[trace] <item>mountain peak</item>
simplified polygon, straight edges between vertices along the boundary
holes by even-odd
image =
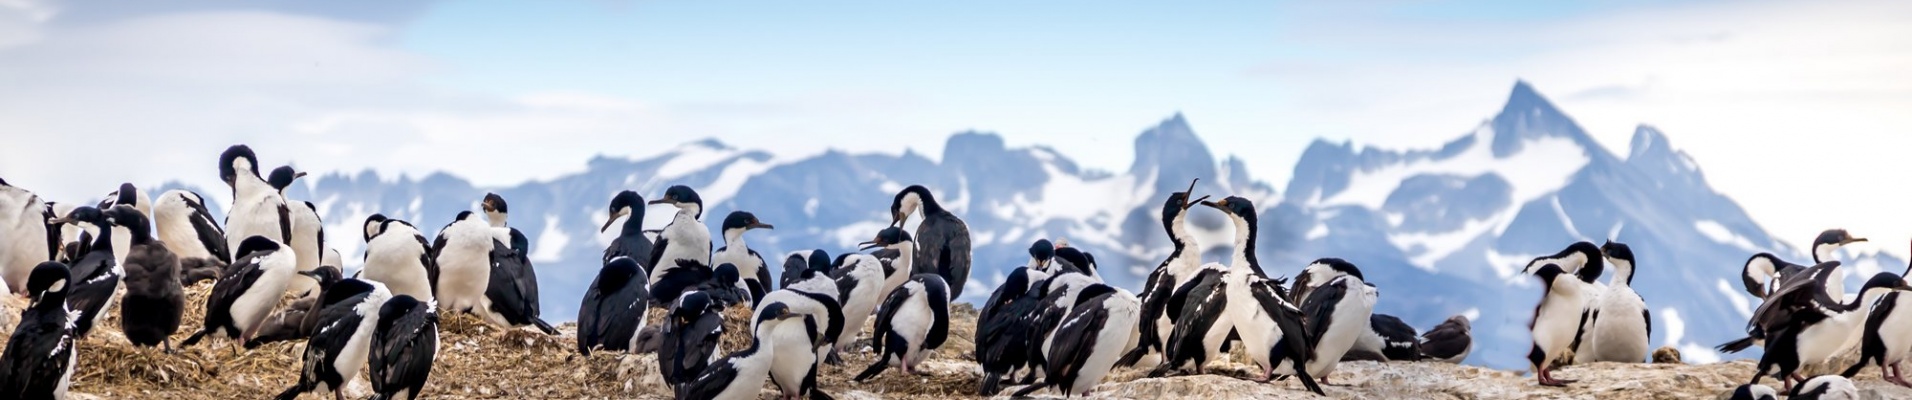
[[[1135,176],[1147,176],[1152,171],[1161,170],[1159,182],[1186,182],[1197,177],[1215,177],[1216,162],[1206,145],[1194,132],[1182,114],[1178,112],[1135,138],[1135,159],[1128,173]]]
[[[1668,152],[1672,150],[1665,135],[1654,126],[1642,124],[1637,127],[1630,143],[1630,149],[1629,160],[1656,153]]]
[[[1495,157],[1504,157],[1519,151],[1525,141],[1547,137],[1564,137],[1590,149],[1599,147],[1574,121],[1538,92],[1531,84],[1523,80],[1516,82],[1503,109],[1491,122],[1495,133],[1492,147]]]

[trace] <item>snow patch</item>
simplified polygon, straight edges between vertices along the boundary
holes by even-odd
[[[721,203],[730,199],[737,195],[743,185],[751,178],[771,169],[778,164],[775,159],[760,161],[749,159],[739,158],[725,167],[716,179],[699,190],[699,195],[710,205]]]
[[[1572,220],[1565,211],[1560,201],[1560,197],[1556,195],[1551,197],[1551,206],[1562,225],[1572,237],[1584,240],[1586,237],[1579,232]]]
[[[545,223],[532,253],[529,257],[531,261],[541,263],[554,263],[563,261],[564,251],[570,240],[570,236],[562,231],[558,215],[553,214],[545,216]]]
[[[742,153],[742,151],[737,149],[714,147],[705,142],[691,142],[674,149],[669,161],[658,168],[654,175],[664,178],[673,178],[705,170]]]
[[[1715,287],[1728,301],[1741,316],[1741,318],[1750,318],[1753,312],[1753,308],[1749,300],[1747,300],[1744,293],[1733,287],[1726,279],[1717,279]]]
[[[853,246],[857,243],[863,242],[868,240],[882,230],[890,226],[890,222],[878,221],[862,221],[846,225],[833,230],[829,234],[842,246]]]
[[[1736,234],[1716,221],[1710,220],[1699,220],[1694,223],[1694,228],[1703,235],[1716,242],[1735,246],[1750,252],[1758,252],[1762,250],[1755,247],[1749,240],[1742,236]]]
[[[1514,279],[1526,265],[1530,261],[1539,255],[1515,254],[1503,254],[1492,248],[1485,250],[1485,257],[1489,265],[1497,274],[1500,278],[1513,281],[1517,286],[1523,286],[1528,280]]]
[[[1389,235],[1387,240],[1409,256],[1409,263],[1418,268],[1432,272],[1436,270],[1434,266],[1437,262],[1460,250],[1475,238],[1491,230],[1498,225],[1493,219],[1469,220],[1463,227],[1453,231],[1441,233],[1398,233]]]
[[[1484,126],[1475,133],[1475,141],[1466,151],[1444,159],[1420,159],[1397,165],[1389,165],[1355,172],[1350,178],[1348,187],[1316,205],[1321,206],[1351,204],[1378,210],[1388,197],[1407,178],[1423,174],[1447,174],[1471,177],[1486,174],[1496,174],[1508,181],[1513,189],[1513,204],[1522,204],[1558,190],[1568,184],[1572,176],[1589,162],[1588,151],[1568,138],[1550,136],[1522,141],[1522,151],[1503,158],[1497,158],[1492,154],[1491,145],[1495,134],[1490,127]]]

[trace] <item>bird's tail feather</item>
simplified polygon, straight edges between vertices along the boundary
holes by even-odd
[[[1754,345],[1756,340],[1750,337],[1745,337],[1717,346],[1716,349],[1727,353],[1736,353],[1744,350]]]

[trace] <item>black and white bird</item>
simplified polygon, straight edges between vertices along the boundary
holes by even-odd
[[[1326,384],[1330,373],[1358,338],[1371,330],[1370,324],[1375,297],[1359,269],[1352,264],[1340,259],[1328,258],[1315,261],[1311,264],[1326,264],[1338,274],[1327,283],[1309,292],[1308,298],[1299,306],[1306,318],[1306,326],[1313,341],[1313,355],[1306,367],[1309,374]]]
[[[1858,400],[1862,398],[1853,382],[1844,377],[1836,375],[1824,375],[1809,379],[1790,391],[1789,400]]]
[[[115,207],[108,211],[116,224],[126,227],[131,236],[129,256],[120,263],[126,274],[124,280],[126,289],[120,313],[120,326],[127,339],[136,346],[163,346],[167,351],[171,350],[169,337],[178,331],[185,304],[185,297],[179,276],[179,260],[163,243],[152,236],[149,221],[144,215],[129,207]]]
[[[1056,337],[1055,333],[1070,314],[1082,295],[1090,288],[1100,284],[1100,282],[1086,274],[1065,266],[1057,269],[1057,273],[1044,282],[1045,294],[1039,304],[1038,312],[1024,317],[1035,320],[1030,324],[1028,333],[1033,342],[1029,349],[1029,361],[1033,372],[1047,373],[1048,357]],[[1059,252],[1059,257],[1072,254],[1069,252]]]
[[[1606,362],[1640,363],[1645,361],[1650,353],[1649,340],[1652,328],[1650,311],[1639,294],[1632,289],[1631,284],[1634,275],[1635,259],[1630,247],[1622,243],[1608,242],[1601,247],[1606,263],[1616,272],[1607,286],[1607,290],[1589,310],[1588,323],[1591,329],[1581,334],[1584,352],[1576,348],[1575,363]]]
[[[779,331],[779,326],[785,324],[809,324],[813,322],[804,322],[809,316],[791,311],[787,305],[767,301],[753,324],[754,330],[752,343],[750,347],[734,352],[719,360],[715,361],[692,381],[677,388],[677,398],[681,400],[735,400],[756,399],[766,379],[770,376],[776,360],[777,349],[786,346],[804,347],[815,343],[789,342],[768,334]]]
[[[298,255],[298,272],[312,271],[323,264],[323,257],[327,248],[322,220],[315,204],[309,201],[288,201],[290,216],[293,222],[291,240],[288,244]],[[317,289],[308,281],[295,281],[289,289],[290,294],[305,294]]]
[[[940,205],[926,187],[919,185],[912,185],[899,192],[895,197],[890,208],[893,219],[892,226],[903,227],[910,216],[920,209],[924,216],[915,233],[918,250],[912,263],[913,269],[912,275],[922,273],[934,273],[942,276],[949,285],[951,298],[960,298],[970,272],[972,252],[969,230],[965,222]]]
[[[1551,375],[1551,366],[1570,349],[1574,338],[1583,322],[1586,293],[1589,289],[1584,282],[1555,264],[1545,264],[1531,271],[1542,283],[1545,289],[1530,325],[1534,344],[1528,355],[1531,367],[1535,369],[1539,384],[1545,386],[1564,386],[1575,381],[1555,379]]]
[[[68,267],[56,262],[42,262],[33,268],[26,283],[21,286],[31,298],[31,304],[20,314],[20,320],[7,342],[4,353],[0,355],[0,398],[19,399],[65,399],[77,358],[75,324],[81,317],[78,311],[70,309],[66,301],[70,280]]]
[[[259,164],[253,151],[245,145],[233,145],[223,152],[219,164],[221,179],[233,189],[233,200],[225,222],[227,247],[234,251],[233,260],[239,257],[238,248],[241,242],[253,236],[264,236],[278,243],[286,243],[292,239],[293,222],[289,205],[279,191],[259,174]],[[289,178],[297,178],[296,173]]]
[[[1470,353],[1474,346],[1471,334],[1471,323],[1467,317],[1460,315],[1451,317],[1433,328],[1422,334],[1420,347],[1422,358],[1447,363],[1459,363],[1465,360]]]
[[[380,308],[369,354],[369,374],[374,393],[371,400],[403,399],[410,400],[418,398],[430,375],[439,344],[438,331],[438,314],[435,306],[405,295],[398,295],[385,302]]]
[[[496,325],[514,327],[531,325],[549,335],[557,335],[557,330],[541,318],[540,296],[535,270],[528,257],[529,239],[516,228],[508,228],[509,243],[494,241],[489,256],[490,263],[488,284],[484,294],[488,307],[480,310],[486,321]]]
[[[865,254],[845,254],[840,265],[836,267],[832,274],[838,288],[837,299],[847,320],[838,336],[832,339],[836,349],[841,350],[855,339],[869,317],[887,298],[883,292],[883,287],[887,274],[891,273],[876,257]],[[831,364],[837,363],[837,354],[833,351],[829,356]]]
[[[151,216],[153,211],[152,203],[145,192],[132,183],[122,183],[116,190],[106,194],[96,207],[102,209],[109,209],[116,205],[124,204],[132,207],[143,215]]]
[[[1718,349],[1729,353],[1741,351],[1752,345],[1755,339],[1763,339],[1765,350],[1751,383],[1756,383],[1765,376],[1779,377],[1786,388],[1791,388],[1793,383],[1804,379],[1796,374],[1801,365],[1823,362],[1847,350],[1849,344],[1863,326],[1867,316],[1862,306],[1876,303],[1889,292],[1900,290],[1912,290],[1900,275],[1888,272],[1881,272],[1873,276],[1862,286],[1859,296],[1848,301],[1832,298],[1825,286],[1840,264],[1836,260],[1817,265],[1801,272],[1801,279],[1785,279],[1755,311],[1748,325],[1749,337],[1721,345]]]
[[[1047,366],[1043,382],[1020,389],[1013,397],[1022,397],[1046,387],[1053,387],[1061,391],[1064,396],[1086,395],[1106,376],[1129,345],[1132,328],[1139,320],[1141,302],[1130,293],[1104,285],[1097,284],[1088,288],[1078,295],[1077,302],[1059,329],[1054,334],[1054,344],[1049,348]]]
[[[1416,361],[1422,356],[1418,334],[1414,328],[1395,316],[1375,312],[1370,319],[1370,330],[1357,338],[1355,345],[1343,356],[1342,361],[1360,360],[1373,361]]]
[[[1104,281],[1096,271],[1092,255],[1077,248],[1068,246],[1065,240],[1057,247],[1052,270],[1057,274],[1081,274],[1099,283]]]
[[[628,257],[618,257],[606,263],[589,286],[583,298],[577,318],[578,324],[578,352],[588,356],[592,349],[619,352],[631,349],[639,331],[646,325],[644,313],[649,309],[650,296],[644,283],[646,279],[645,272],[636,261]]]
[[[358,274],[360,278],[382,283],[395,295],[407,295],[429,302],[434,300],[440,271],[425,237],[416,227],[405,221],[374,214],[367,219],[367,240],[364,265]]]
[[[1580,241],[1572,244],[1558,253],[1552,255],[1538,257],[1530,261],[1524,269],[1523,273],[1531,274],[1542,266],[1552,264],[1575,276],[1585,287],[1577,294],[1583,302],[1580,324],[1573,335],[1574,340],[1570,344],[1570,351],[1576,356],[1566,361],[1574,362],[1586,360],[1580,355],[1592,352],[1592,340],[1584,340],[1585,334],[1593,329],[1593,320],[1591,316],[1594,308],[1601,303],[1602,296],[1608,292],[1610,286],[1598,280],[1604,273],[1606,267],[1605,256],[1598,246],[1586,241]]]
[[[85,253],[84,246],[90,245],[92,240],[90,234],[86,234],[84,229],[79,226],[71,224],[58,224],[48,223],[46,230],[48,238],[49,253],[55,260],[70,264]],[[78,206],[69,202],[58,202],[48,201],[44,203],[46,208],[44,220],[50,221],[70,214]],[[23,286],[25,277],[24,272],[21,277]]]
[[[431,251],[439,270],[434,287],[434,298],[438,306],[450,313],[467,312],[481,315],[486,307],[486,296],[491,274],[491,254],[497,242],[511,240],[508,236],[500,236],[501,231],[492,227],[475,212],[463,211],[457,214],[454,220],[439,231],[432,244]]]
[[[1742,270],[1742,281],[1747,292],[1756,297],[1765,298],[1769,296],[1771,289],[1781,285],[1788,276],[1799,276],[1808,266],[1788,262],[1771,253],[1759,253],[1749,258]],[[1815,239],[1812,246],[1813,265],[1833,260],[1837,250],[1852,243],[1866,242],[1867,239],[1854,237],[1844,229],[1830,229],[1821,232]],[[1836,273],[1827,279],[1827,291],[1835,298],[1845,298],[1844,273]]]
[[[659,350],[657,359],[660,373],[666,383],[675,386],[693,380],[706,368],[717,353],[720,339],[724,334],[722,306],[707,293],[700,291],[691,291],[681,294],[669,307],[661,335],[664,341]]]
[[[949,333],[949,290],[939,274],[917,274],[899,289],[889,295],[876,315],[876,324],[872,332],[872,347],[878,349],[879,357],[852,380],[863,381],[874,377],[890,366],[900,367],[906,374],[928,375],[928,372],[916,368],[936,349],[944,343]]]
[[[654,300],[661,305],[671,303],[683,288],[700,284],[701,280],[684,278],[690,276],[708,277],[713,274],[711,260],[711,242],[708,227],[700,221],[704,204],[698,194],[688,186],[676,185],[667,189],[664,196],[647,204],[669,204],[677,208],[671,223],[664,228],[649,255],[650,279],[648,283]],[[659,287],[659,282],[672,282],[666,287]]]
[[[724,218],[721,228],[725,246],[718,249],[712,257],[716,265],[729,264],[736,266],[740,274],[743,284],[749,290],[753,304],[773,289],[768,265],[756,250],[748,248],[744,240],[744,233],[752,229],[774,229],[774,226],[760,222],[754,214],[742,211],[734,211]]]
[[[1902,374],[1901,365],[1912,353],[1912,295],[1895,291],[1885,295],[1870,307],[1862,332],[1860,359],[1840,375],[1849,378],[1855,377],[1867,364],[1880,367],[1883,380],[1902,386],[1912,387],[1912,382],[1907,381]],[[1908,265],[1906,274],[1912,274],[1912,265]]]
[[[1777,391],[1770,387],[1765,385],[1753,384],[1747,384],[1736,387],[1728,400],[1779,400]]]
[[[171,190],[161,194],[154,202],[152,218],[159,240],[179,258],[182,284],[190,285],[201,280],[216,280],[219,272],[230,262],[231,257],[225,238],[225,232],[208,211],[202,198],[194,192],[183,190]]]
[[[81,319],[75,322],[75,333],[80,337],[86,337],[97,323],[101,321],[116,300],[118,289],[122,286],[124,274],[123,266],[117,261],[115,243],[121,235],[131,236],[123,228],[115,229],[112,215],[92,207],[76,207],[67,217],[52,221],[58,223],[85,224],[91,226],[98,232],[85,253],[70,265],[72,281],[66,296],[70,307],[81,313]]]
[[[800,337],[809,339],[810,346],[782,346],[775,349],[774,364],[770,372],[771,378],[786,398],[817,398],[821,394],[817,388],[817,375],[826,354],[833,349],[832,342],[844,330],[845,316],[836,298],[838,290],[832,278],[816,270],[800,269],[800,275],[780,289],[767,294],[756,307],[752,319],[761,320],[772,313],[773,303],[793,313],[805,315],[807,321],[801,330],[784,327],[768,332],[762,330],[754,331],[755,335],[793,341]],[[813,260],[826,258],[820,250],[806,258]]]
[[[1176,315],[1166,314],[1168,298],[1201,268],[1200,254],[1201,250],[1187,227],[1187,216],[1189,208],[1206,200],[1207,196],[1199,198],[1191,198],[1196,181],[1191,182],[1189,190],[1170,194],[1162,205],[1160,216],[1162,226],[1172,246],[1170,255],[1147,276],[1140,298],[1142,302],[1142,323],[1138,327],[1139,346],[1121,359],[1118,365],[1134,365],[1142,362],[1145,357],[1161,358],[1170,332],[1174,327]]]
[[[629,257],[641,263],[649,262],[654,248],[652,240],[645,236],[643,226],[647,202],[636,192],[626,190],[617,193],[609,203],[607,218],[600,231],[605,231],[622,217],[626,217],[617,236],[606,248],[602,260],[606,263],[617,257]],[[648,265],[643,265],[647,270],[654,267]]]
[[[1223,282],[1229,268],[1220,264],[1211,263],[1204,265],[1166,299],[1165,312],[1177,316],[1164,349],[1164,360],[1149,375],[1153,377],[1163,376],[1171,372],[1194,370],[1195,374],[1205,374],[1205,364],[1219,358],[1234,324],[1225,314],[1229,300]]]
[[[1048,273],[1051,263],[1054,259],[1056,247],[1053,242],[1047,239],[1039,239],[1032,243],[1028,251],[1030,259],[1024,266],[1040,272]]]
[[[900,227],[893,226],[882,229],[872,241],[861,243],[862,250],[876,249],[869,254],[883,264],[886,275],[884,278],[880,297],[885,298],[911,278],[916,250],[916,243],[912,235]]]
[[[277,400],[292,400],[306,392],[332,393],[335,398],[343,400],[343,391],[351,381],[356,380],[371,356],[372,343],[379,334],[383,305],[394,296],[384,285],[374,281],[347,279],[336,284],[325,295],[318,326],[307,340],[302,355],[299,380],[277,396]]]
[[[793,252],[786,256],[777,287],[787,287],[803,279],[804,271],[812,271],[819,275],[828,276],[832,268],[831,258],[827,252],[821,249]]]
[[[181,347],[192,346],[208,335],[230,338],[240,345],[250,341],[273,309],[277,306],[289,282],[296,274],[296,258],[292,250],[267,237],[255,236],[240,243],[238,250],[239,256],[215,284],[205,304],[205,318],[202,328],[183,341]]]
[[[1261,371],[1258,380],[1265,382],[1278,376],[1296,376],[1305,388],[1318,394],[1324,394],[1308,367],[1314,356],[1313,345],[1315,339],[1310,338],[1304,311],[1286,299],[1290,295],[1280,286],[1280,282],[1236,270],[1230,273],[1223,289],[1231,302],[1225,311],[1238,329],[1245,351]]]
[[[0,274],[0,289],[5,289],[9,293],[26,293],[26,284],[30,274],[40,263],[54,259],[59,247],[66,242],[59,240],[59,227],[65,224],[48,225],[50,220],[67,214],[59,214],[49,217],[48,213],[53,212],[48,204],[31,191],[8,184],[4,179],[0,179],[0,239]]]

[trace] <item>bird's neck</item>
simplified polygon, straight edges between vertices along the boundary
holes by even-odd
[[[1255,226],[1240,218],[1234,218],[1235,230],[1235,247],[1233,260],[1235,265],[1245,265],[1251,268],[1258,274],[1263,274],[1258,264],[1255,247],[1257,234]]]
[[[1171,241],[1175,248],[1175,252],[1178,253],[1190,249],[1194,249],[1199,252],[1199,246],[1192,236],[1188,234],[1185,213],[1178,215],[1170,221],[1168,233]]]
[[[1832,243],[1822,243],[1814,246],[1813,252],[1814,262],[1816,264],[1834,260],[1834,253],[1843,245]]]
[[[1612,260],[1607,263],[1615,268],[1615,274],[1612,280],[1612,285],[1617,286],[1630,286],[1634,271],[1632,262],[1623,260]]]
[[[643,226],[644,214],[641,212],[632,212],[627,215],[626,220],[622,225],[620,232],[621,236],[632,237],[641,237],[643,233]]]
[[[506,223],[508,214],[499,212],[486,212],[486,217],[491,226],[497,228],[502,228],[507,227]]]
[[[140,229],[137,227],[127,227],[129,234],[129,243],[136,245],[141,245],[149,243],[154,240],[149,229]]]
[[[696,223],[702,211],[701,206],[692,204],[678,209],[674,216],[674,222],[679,221],[687,221],[691,223]]]
[[[741,228],[731,228],[723,231],[724,245],[731,251],[744,251],[747,247],[743,235],[748,230]]]
[[[113,228],[109,225],[95,225],[95,239],[92,248],[97,250],[100,249],[111,250],[112,246]]]
[[[235,178],[233,186],[236,198],[248,198],[262,194],[277,193],[277,189],[272,187],[270,184],[257,176],[242,172]]]

